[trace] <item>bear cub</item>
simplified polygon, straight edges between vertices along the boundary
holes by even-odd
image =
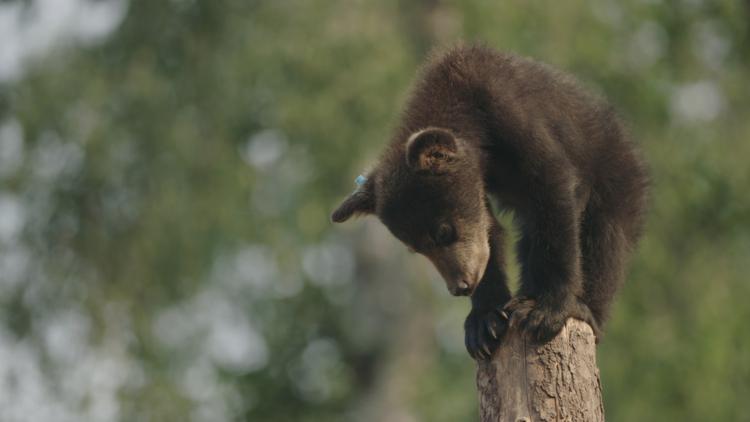
[[[546,342],[556,335],[570,316],[589,322],[598,338],[615,293],[624,281],[626,263],[642,230],[647,200],[648,178],[646,167],[613,107],[581,87],[572,77],[532,60],[475,45],[457,47],[433,57],[422,69],[392,139],[370,173],[358,179],[360,186],[332,213],[333,222],[342,222],[357,214],[375,214],[406,247],[425,256],[435,265],[453,296],[471,296],[472,309],[465,322],[467,352],[475,359],[488,359],[500,343],[511,320],[535,341]],[[504,267],[503,230],[493,214],[490,197],[503,209],[511,210],[522,235],[516,249],[521,267],[520,289],[514,297],[508,289]]]

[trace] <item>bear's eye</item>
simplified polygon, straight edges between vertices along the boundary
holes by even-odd
[[[453,227],[448,224],[441,224],[437,229],[434,235],[434,241],[437,246],[442,247],[447,246],[453,243],[456,239],[456,233]]]

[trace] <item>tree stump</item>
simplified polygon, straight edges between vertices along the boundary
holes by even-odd
[[[516,329],[509,330],[503,343],[495,352],[491,360],[478,362],[477,379],[481,422],[593,421],[598,422],[604,420],[599,372],[596,362],[595,338],[589,325],[579,320],[569,319],[560,333],[547,344],[536,345],[529,341]]]

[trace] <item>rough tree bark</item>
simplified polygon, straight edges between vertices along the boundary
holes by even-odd
[[[526,339],[515,329],[510,329],[503,343],[490,360],[478,362],[477,381],[480,403],[481,422],[594,421],[604,421],[599,372],[596,362],[595,339],[591,327],[586,323],[570,318],[560,334],[547,344],[536,345]]]

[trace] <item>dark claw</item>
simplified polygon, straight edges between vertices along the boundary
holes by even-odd
[[[482,360],[491,358],[492,354],[498,347],[507,329],[508,323],[508,319],[502,316],[501,310],[495,309],[485,313],[481,313],[474,310],[468,316],[465,323],[465,342],[467,350],[471,357],[477,360]]]
[[[599,335],[598,328],[587,306],[579,300],[573,298],[556,303],[552,306],[540,304],[532,299],[521,297],[513,298],[503,309],[509,311],[511,316],[511,326],[518,325],[525,331],[530,339],[536,342],[544,343],[555,337],[560,332],[569,316],[590,323],[598,339]]]
[[[498,339],[498,337],[495,327],[494,329],[494,324],[490,321],[486,321],[487,330],[489,331],[491,335],[494,339]]]

